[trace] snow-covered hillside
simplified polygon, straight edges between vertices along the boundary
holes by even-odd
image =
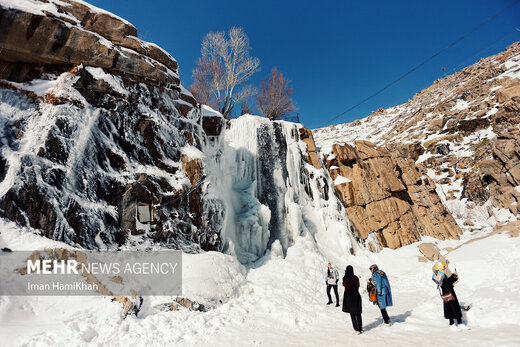
[[[499,221],[514,221],[512,199],[518,196],[517,138],[500,132],[519,129],[511,115],[518,110],[516,91],[519,63],[518,44],[502,57],[486,60],[491,69],[473,68],[448,81],[449,96],[439,96],[447,88],[435,86],[420,98],[349,125],[316,130],[323,161],[319,159],[311,131],[299,124],[246,115],[229,121],[208,107],[200,105],[180,83],[177,62],[161,48],[137,38],[137,30],[129,22],[80,0],[0,0],[0,265],[10,251],[62,248],[73,250],[97,249],[104,251],[178,249],[182,250],[182,297],[144,296],[141,304],[122,296],[0,296],[0,339],[2,346],[106,346],[223,345],[242,346],[401,345],[455,346],[520,345],[520,311],[516,296],[520,289],[519,223],[511,223],[489,232]],[[334,263],[342,275],[346,265],[353,265],[362,285],[365,334],[353,335],[349,316],[336,307],[327,305],[324,278],[328,261]],[[443,316],[441,298],[431,278],[432,264],[419,251],[417,240],[434,243],[461,276],[456,288],[460,301],[470,310],[464,313],[464,325],[450,328]],[[368,302],[364,287],[374,262],[389,274],[395,305],[388,309],[393,325],[383,325],[379,310]],[[333,144],[365,138],[386,146],[412,138],[421,150],[396,158],[369,145],[346,149],[336,166],[331,166]],[[488,185],[468,184],[473,164],[451,173],[452,160],[466,161],[479,153],[481,160],[495,155],[490,177],[481,177]],[[371,219],[360,212],[355,221],[371,225],[363,239],[348,213],[347,199],[359,210],[371,205]],[[338,175],[341,166],[371,173],[352,177]],[[354,190],[353,180],[370,176],[365,189]],[[487,80],[489,100],[474,85]],[[476,99],[490,107],[487,113],[477,112]],[[136,302],[134,314],[121,305]],[[444,204],[464,228],[461,232]],[[202,310],[187,310],[187,300]],[[22,274],[8,268],[10,279]],[[489,196],[503,196],[497,206]],[[454,238],[443,241],[425,235]],[[485,200],[473,202],[463,194]],[[465,131],[459,138],[454,132],[459,128]],[[436,187],[423,173],[437,181]]]
[[[331,154],[333,145],[363,140],[369,141],[402,157],[415,161],[417,168],[429,176],[435,182],[438,195],[461,227],[467,230],[491,229],[497,224],[516,220],[520,212],[517,207],[520,200],[520,154],[517,149],[519,145],[520,123],[517,118],[520,107],[520,43],[515,43],[499,54],[486,58],[454,74],[438,80],[404,104],[375,111],[368,117],[353,122],[313,130],[314,137],[323,157]]]
[[[283,258],[281,249],[274,249],[256,263],[246,267],[240,264],[235,257],[214,252],[184,256],[183,294],[211,307],[207,312],[181,311],[160,311],[157,307],[172,300],[168,297],[145,297],[141,313],[121,319],[121,305],[106,297],[0,297],[0,336],[11,345],[41,346],[60,345],[158,346],[167,344],[191,346],[203,344],[245,346],[267,345],[271,346],[362,345],[415,346],[419,345],[438,346],[515,346],[519,344],[520,309],[516,303],[516,295],[520,289],[518,268],[520,239],[505,232],[468,243],[473,234],[465,234],[461,241],[434,241],[442,249],[460,247],[448,253],[452,268],[458,271],[460,279],[455,288],[461,304],[472,306],[463,316],[464,325],[451,329],[442,312],[442,302],[431,278],[431,264],[417,261],[420,255],[415,244],[396,250],[384,250],[377,254],[362,250],[356,255],[335,256],[342,251],[340,246],[319,250],[311,235],[298,236]],[[363,287],[369,275],[368,266],[375,262],[388,273],[394,297],[394,306],[388,309],[393,325],[384,325],[378,309],[368,302],[366,293],[362,294],[364,335],[358,336],[353,334],[349,316],[333,306],[327,306],[323,279],[327,261],[335,262],[342,274],[347,263],[353,265]],[[59,245],[33,234],[31,229],[21,230],[12,223],[3,221],[1,239],[15,250]]]

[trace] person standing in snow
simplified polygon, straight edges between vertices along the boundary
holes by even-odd
[[[434,270],[434,276],[438,276],[439,272],[442,275],[438,277],[442,279],[438,283],[441,290],[441,295],[446,297],[445,299],[443,298],[444,303],[443,307],[444,311],[444,317],[449,320],[450,327],[456,319],[457,324],[462,324],[462,312],[456,295],[454,289],[454,283],[458,280],[458,276],[457,272],[453,273],[448,277],[443,274],[446,269],[444,263],[440,262],[435,265]],[[447,295],[451,293],[451,296]]]
[[[362,311],[361,298],[359,291],[359,278],[355,276],[353,271],[353,267],[349,265],[346,267],[345,274],[343,278],[343,284],[345,288],[343,300],[343,304],[342,311],[350,314],[354,330],[359,333],[363,333],[362,326],[362,320],[361,315]]]
[[[339,307],[339,298],[337,285],[339,278],[339,274],[337,270],[333,267],[331,263],[328,263],[328,267],[325,280],[327,287],[328,305],[333,303],[330,292],[332,288],[334,291],[336,299],[336,307]]]
[[[390,285],[387,277],[384,271],[380,270],[376,264],[373,265],[369,267],[371,272],[372,272],[372,276],[370,280],[375,286],[377,290],[377,303],[381,311],[382,316],[386,324],[390,324],[390,319],[385,307],[392,306],[392,298]]]

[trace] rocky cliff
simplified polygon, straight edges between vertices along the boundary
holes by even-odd
[[[334,188],[345,206],[350,221],[356,235],[363,240],[367,240],[368,247],[373,251],[383,247],[397,248],[420,240],[422,236],[431,236],[442,239],[447,238],[457,238],[460,230],[452,216],[448,213],[435,191],[435,183],[415,166],[414,161],[400,155],[399,151],[393,151],[366,141],[356,141],[351,144],[336,144],[332,146],[332,153],[325,156],[326,165],[334,181]]]
[[[0,2],[0,130],[2,140],[0,154],[0,216],[42,231],[45,236],[74,245],[95,248],[145,244],[150,241],[172,247],[187,249],[220,249],[220,228],[211,224],[219,221],[204,217],[215,212],[208,208],[199,183],[204,174],[200,158],[200,145],[209,140],[204,128],[212,135],[224,126],[223,118],[204,119],[191,94],[181,86],[175,60],[158,46],[139,40],[134,26],[114,15],[79,1],[34,1],[25,2]],[[142,206],[142,219],[137,206]]]
[[[519,213],[518,204],[520,197],[519,135],[520,131],[520,43],[515,43],[499,54],[486,58],[454,74],[438,80],[405,104],[373,112],[369,117],[349,123],[314,130],[314,135],[333,177],[342,176],[352,181],[336,187],[350,212],[349,217],[363,239],[372,232],[381,243],[393,247],[416,240],[417,233],[439,237],[454,237],[460,232],[459,227],[465,230],[482,230],[491,228],[498,222],[514,220]],[[420,205],[428,206],[423,213],[412,212],[414,223],[409,218],[385,225],[381,220],[390,221],[409,209],[416,211]],[[410,199],[401,196],[393,208],[387,207],[396,191],[410,195]],[[418,190],[429,200],[428,204],[415,202],[411,195]],[[345,196],[348,190],[352,190],[352,198]],[[405,180],[406,172],[415,173]],[[458,228],[449,214],[456,218]],[[410,185],[406,181],[419,183]],[[407,234],[403,238],[399,233]],[[445,208],[439,202],[439,197]]]
[[[205,106],[200,106],[180,83],[176,61],[159,47],[138,39],[135,27],[121,18],[80,1],[28,0],[21,4],[0,0],[0,128],[2,139],[0,154],[0,216],[39,230],[44,236],[73,245],[93,249],[155,247],[179,248],[185,251],[217,250],[236,255],[241,262],[255,261],[270,251],[281,256],[302,236],[318,240],[320,247],[341,246],[342,252],[354,253],[357,248],[344,208],[335,195],[328,172],[323,169],[310,131],[302,125],[247,115],[228,122],[218,113]]]

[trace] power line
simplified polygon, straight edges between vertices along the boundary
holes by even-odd
[[[520,2],[520,0],[515,0],[510,4],[505,7],[493,15],[489,17],[471,30],[446,46],[405,73],[396,79],[391,82],[387,84],[382,88],[377,91],[341,113],[337,115],[320,126],[319,128],[326,126],[335,120],[356,108],[372,98],[378,95],[401,80],[427,63],[445,51],[458,43],[472,34],[479,29],[487,24],[507,10],[511,8]]]

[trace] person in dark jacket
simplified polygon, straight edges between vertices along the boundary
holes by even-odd
[[[372,276],[370,280],[375,285],[377,289],[377,305],[379,306],[383,319],[386,324],[390,324],[390,319],[386,310],[386,307],[393,305],[391,290],[388,278],[384,272],[378,268],[379,267],[375,264],[369,267],[371,272],[372,272]]]
[[[449,277],[444,278],[440,287],[443,294],[452,293],[454,300],[446,302],[444,302],[444,317],[449,320],[449,324],[452,325],[454,324],[454,320],[456,320],[458,324],[462,324],[462,314],[459,302],[455,293],[453,284],[458,280],[458,276],[456,272]]]
[[[353,271],[353,267],[349,265],[346,267],[345,274],[343,278],[343,284],[345,288],[344,294],[342,311],[350,314],[352,322],[353,328],[360,333],[363,333],[362,326],[362,321],[361,314],[362,312],[361,297],[359,293],[359,278],[355,276]]]

